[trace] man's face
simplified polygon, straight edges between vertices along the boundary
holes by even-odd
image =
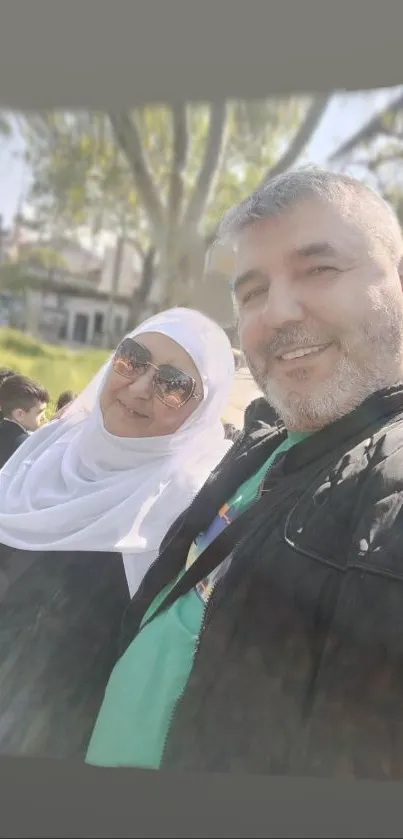
[[[389,253],[371,238],[366,228],[354,220],[345,219],[336,206],[315,200],[297,204],[278,218],[258,221],[239,235],[236,259],[235,295],[238,302],[241,344],[256,382],[290,429],[314,430],[349,412],[372,393],[399,380],[402,370],[403,348],[403,297],[398,268]]]
[[[20,409],[16,409],[13,413],[12,418],[16,420],[23,428],[30,432],[37,430],[43,423],[45,419],[45,415],[47,404],[39,401],[38,401],[27,411]]]

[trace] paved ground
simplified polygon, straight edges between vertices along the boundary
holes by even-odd
[[[224,419],[234,425],[238,428],[242,428],[243,424],[243,412],[247,405],[256,397],[261,396],[261,392],[257,388],[252,379],[246,367],[237,371],[228,407],[225,412]]]

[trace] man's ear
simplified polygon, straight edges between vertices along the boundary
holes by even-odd
[[[20,423],[23,418],[25,413],[23,409],[19,408],[15,408],[11,413],[11,419],[15,420],[15,421]]]

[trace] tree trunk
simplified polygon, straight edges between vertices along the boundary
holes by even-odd
[[[150,293],[154,277],[154,266],[156,251],[155,247],[151,246],[143,257],[141,281],[140,286],[133,292],[131,311],[129,319],[129,331],[134,330],[136,326],[144,320],[145,307]]]
[[[106,348],[114,347],[115,339],[113,324],[113,317],[116,297],[119,290],[123,256],[124,244],[124,237],[119,235],[116,246],[111,289],[109,297],[105,322],[104,337],[103,343]]]
[[[177,104],[172,110],[173,144],[168,201],[166,207],[161,200],[157,183],[153,176],[142,140],[136,112],[110,112],[108,116],[117,145],[129,164],[134,182],[149,222],[150,234],[158,253],[158,268],[148,286],[147,294],[143,301],[142,318],[171,306],[182,305],[191,305],[194,288],[203,276],[206,246],[200,232],[205,211],[210,202],[225,150],[230,110],[228,103],[210,103],[209,110],[209,124],[201,164],[190,194],[185,201],[183,174],[189,149],[189,129],[186,113],[186,104]],[[318,125],[330,99],[328,94],[320,94],[313,99],[291,143],[277,163],[264,177],[263,181],[291,167],[300,156]]]

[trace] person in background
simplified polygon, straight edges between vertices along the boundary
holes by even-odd
[[[238,429],[231,423],[225,423],[224,421],[223,425],[225,434],[225,438],[234,442],[239,439],[242,432]]]
[[[0,384],[8,377],[12,376],[17,375],[17,371],[14,370],[10,368],[0,368]]]
[[[56,406],[56,413],[58,413],[63,409],[73,402],[77,395],[72,390],[68,390],[61,393],[57,401]]]
[[[231,448],[220,419],[228,401],[234,375],[234,363],[229,340],[221,328],[199,312],[178,308],[157,314],[129,334],[77,399],[66,407],[63,415],[35,433],[0,473],[0,578],[9,585],[0,605],[0,753],[61,757],[83,757],[117,650],[116,644],[125,608],[158,554],[160,543],[170,525],[189,504],[221,457]]]
[[[9,459],[28,438],[30,433],[37,430],[43,422],[47,406],[50,400],[48,392],[33,380],[18,374],[13,374],[10,370],[10,374],[5,373],[0,381],[0,408],[1,412],[0,429],[0,468],[2,468]]]
[[[258,424],[260,427],[260,424],[267,425],[271,427],[275,427],[281,421],[278,415],[274,409],[264,397],[258,397],[249,404],[245,410],[244,415],[244,429],[249,431]]]
[[[0,386],[7,377],[13,376],[17,374],[17,371],[14,370],[10,368],[0,368]],[[2,419],[2,414],[0,408],[0,419]]]
[[[285,424],[279,429],[260,427],[243,435],[214,472],[187,511],[168,532],[158,557],[125,615],[119,659],[109,681],[87,756],[88,763],[106,766],[133,766],[182,772],[254,774],[403,781],[403,238],[397,216],[381,197],[352,177],[308,168],[270,179],[225,218],[219,233],[234,251],[233,285],[242,348],[257,385]]]

